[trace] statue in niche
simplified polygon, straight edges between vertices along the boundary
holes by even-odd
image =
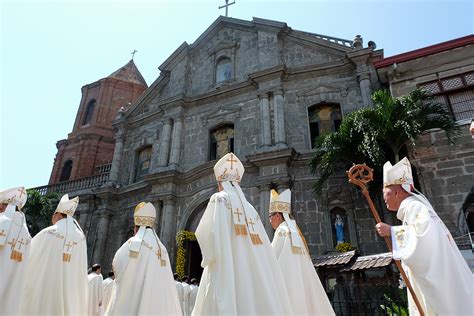
[[[334,226],[335,226],[337,244],[340,244],[344,242],[344,223],[343,219],[341,215],[337,214],[336,217]]]

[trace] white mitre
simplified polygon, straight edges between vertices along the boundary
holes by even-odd
[[[55,212],[64,214],[69,216],[73,216],[79,202],[79,197],[76,197],[72,199],[69,199],[68,194],[66,194],[62,196],[56,209]]]
[[[14,222],[20,227],[22,227],[25,220],[24,216],[21,212],[21,216],[15,216],[16,207],[21,210],[25,204],[27,199],[27,195],[26,191],[24,187],[18,187],[9,189],[0,192],[0,203],[8,205],[2,215],[11,220],[2,221],[0,224],[0,232],[4,232],[0,236],[0,246],[4,245],[6,241],[6,238]]]
[[[154,227],[155,220],[156,216],[156,210],[152,203],[140,202],[135,208],[134,215],[134,219],[135,225],[140,227],[136,235],[132,237],[130,246],[129,250],[138,253],[140,250],[141,245],[146,232],[146,227]]]
[[[290,232],[290,238],[292,247],[292,251],[296,253],[303,253],[304,245],[295,220],[291,219],[289,216],[291,213],[291,193],[290,189],[285,189],[280,195],[272,188],[271,192],[269,213],[271,214],[277,212],[282,213],[283,217],[289,228]]]
[[[63,251],[63,262],[70,262],[73,247],[69,246],[74,243],[74,235],[75,225],[73,216],[79,202],[79,196],[69,200],[68,194],[64,194],[61,198],[57,207],[54,213],[61,213],[67,215],[66,219],[67,227],[66,234],[64,242]],[[76,226],[79,227],[79,225]]]
[[[17,188],[13,188],[5,190],[1,192],[0,193],[0,203],[17,206],[20,209],[22,209],[26,202],[27,198],[27,193],[24,187],[15,187]]]
[[[388,161],[384,164],[383,169],[383,186],[386,187],[392,185],[401,185],[405,191],[411,193],[413,188],[413,184],[414,184],[411,167],[409,160],[405,157],[396,164],[392,166],[392,164]]]
[[[214,173],[217,181],[222,182],[228,181],[235,182],[240,182],[245,170],[240,160],[233,153],[229,153],[224,156],[215,164],[214,169]]]

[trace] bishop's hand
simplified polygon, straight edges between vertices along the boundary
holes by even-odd
[[[378,234],[383,237],[389,237],[391,234],[391,226],[382,222],[376,225],[375,228]]]

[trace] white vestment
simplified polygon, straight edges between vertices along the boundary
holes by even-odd
[[[195,285],[190,285],[190,289],[188,297],[188,303],[186,313],[187,316],[190,316],[194,307],[196,300],[197,295],[199,286]]]
[[[108,307],[106,315],[181,315],[181,310],[173,276],[167,251],[163,244],[158,239],[152,229],[147,228],[138,253],[134,252],[132,253],[130,249],[130,242],[133,237],[123,244],[116,253],[113,260],[113,268],[115,276],[115,289]],[[156,254],[161,248],[161,258]]]
[[[31,240],[30,261],[26,273],[27,280],[20,310],[22,315],[87,315],[87,283],[87,254],[85,237],[81,230],[74,224],[74,231],[67,234],[71,237],[70,247],[71,251],[69,262],[63,260],[63,254],[67,223],[67,219],[61,219],[53,225],[42,230]]]
[[[18,314],[19,308],[22,303],[22,296],[25,283],[25,270],[29,262],[29,256],[31,237],[28,232],[23,213],[16,211],[10,216],[4,213],[0,213],[0,235],[5,237],[4,245],[0,247],[0,315],[14,315]],[[13,247],[17,246],[21,252],[21,260],[15,260],[15,256],[12,256]],[[3,227],[9,227],[9,232],[1,228]]]
[[[290,236],[290,230],[287,223],[284,220],[278,227],[275,232],[272,244],[288,290],[292,309],[295,315],[335,315],[334,311],[325,292],[307,251],[306,247],[298,248],[299,253],[293,253],[291,239],[294,235]],[[300,244],[304,246],[304,242],[298,234],[296,238],[300,238],[301,242]]]
[[[115,286],[115,281],[111,278],[106,278],[103,282],[103,291],[102,310],[105,312],[107,310],[108,304],[109,304],[113,289]]]
[[[189,284],[185,282],[181,282],[181,283],[183,290],[183,301],[181,306],[182,308],[183,315],[186,315],[187,311],[189,308],[189,294],[191,289]]]
[[[241,202],[246,204],[246,211],[248,226],[249,233],[257,233],[261,240],[261,244],[253,244],[250,235],[236,235],[229,195],[224,191],[213,194],[210,200],[196,231],[196,236],[202,252],[202,265],[204,269],[199,288],[195,305],[192,315],[293,315],[283,277],[278,265],[275,254],[259,216],[253,207],[245,199]]]
[[[184,313],[185,310],[184,305],[184,289],[181,282],[177,281],[175,281],[176,289],[178,296],[179,301],[181,309]]]
[[[102,286],[103,279],[102,275],[99,275],[93,272],[88,275],[88,316],[101,316],[101,307],[103,300],[103,284]]]
[[[392,235],[393,255],[394,259],[401,259],[418,299],[425,310],[425,315],[452,315],[463,316],[474,315],[473,301],[474,278],[466,262],[446,227],[428,202],[421,202],[417,197],[411,196],[403,200],[397,213],[397,217],[403,222],[403,226],[392,226]],[[409,293],[409,302],[410,316],[419,314]]]

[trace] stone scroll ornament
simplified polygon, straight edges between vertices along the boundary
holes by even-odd
[[[381,220],[367,189],[366,184],[373,180],[373,169],[369,168],[366,164],[355,164],[346,172],[349,179],[349,183],[351,183],[361,188],[363,194],[366,199],[376,223],[381,223]],[[394,260],[397,267],[412,297],[420,315],[420,316],[424,316],[423,309],[404,270],[403,269],[399,260]],[[391,241],[388,237],[384,237],[388,250],[392,251]]]

